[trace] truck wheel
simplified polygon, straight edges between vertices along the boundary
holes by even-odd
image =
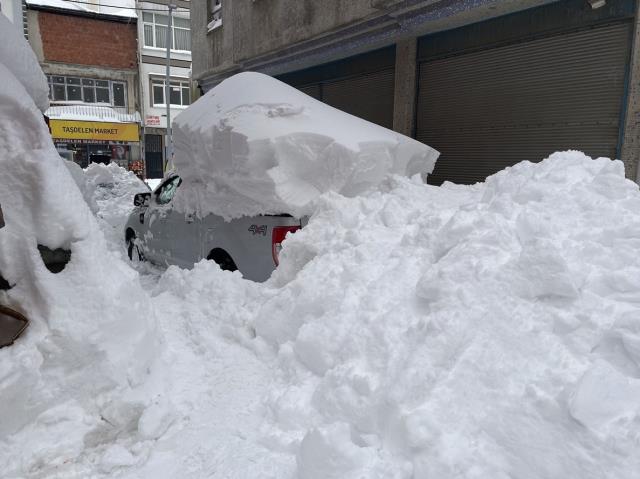
[[[208,260],[214,261],[219,265],[222,270],[229,271],[236,271],[237,267],[235,263],[229,254],[225,250],[217,248],[212,250],[207,257]]]

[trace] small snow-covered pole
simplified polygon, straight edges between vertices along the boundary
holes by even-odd
[[[170,95],[171,91],[170,82],[170,64],[171,60],[170,56],[171,46],[173,41],[172,12],[178,7],[174,4],[168,3],[168,28],[166,40],[166,65],[165,88],[166,117],[167,125],[166,135],[165,162],[165,170],[173,168],[173,147],[171,121],[170,104]]]

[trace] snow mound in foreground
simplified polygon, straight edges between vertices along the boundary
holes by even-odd
[[[417,141],[335,109],[271,77],[259,73],[245,72],[226,79],[179,115],[174,122],[175,165],[185,185],[176,195],[176,200],[183,210],[218,214],[226,218],[265,213],[289,213],[299,216],[311,213],[311,203],[324,192],[334,191],[351,197],[377,186],[389,173],[409,176],[432,171],[438,154],[435,150]]]
[[[24,66],[6,62],[3,54],[0,61],[0,199],[6,224],[0,231],[0,272],[13,287],[7,291],[0,291],[0,303],[24,313],[31,321],[30,328],[10,347],[0,349],[0,403],[2,407],[0,422],[0,468],[4,477],[65,477],[72,461],[99,462],[103,455],[112,457],[105,445],[114,440],[144,455],[147,436],[138,430],[146,410],[153,407],[152,397],[163,392],[157,372],[160,338],[155,328],[151,302],[141,287],[136,274],[114,254],[108,251],[104,236],[65,164],[56,151],[41,113],[22,83],[24,71],[29,78],[38,70],[37,62]],[[54,273],[46,269],[37,246],[68,249],[72,257],[61,272]],[[22,38],[18,51],[30,48]],[[3,43],[9,32],[0,25]],[[79,476],[93,475],[84,470]],[[147,424],[143,430],[154,429]]]
[[[640,469],[640,195],[637,185],[625,179],[622,162],[605,159],[592,160],[577,152],[558,153],[539,164],[521,163],[471,187],[454,186],[432,187],[397,177],[366,197],[348,198],[335,194],[325,195],[307,227],[286,240],[281,263],[254,312],[253,324],[259,337],[276,349],[280,378],[267,403],[271,416],[264,429],[272,450],[295,453],[298,478],[359,478],[468,477],[487,478],[610,477],[631,479]]]
[[[44,113],[49,106],[49,90],[46,78],[39,65],[34,52],[30,46],[25,40],[21,29],[14,25],[0,12],[0,32],[2,32],[2,41],[0,41],[0,64],[4,64],[18,80],[23,86],[39,110]]]

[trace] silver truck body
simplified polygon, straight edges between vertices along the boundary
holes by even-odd
[[[263,215],[251,217],[243,217],[226,222],[222,217],[210,214],[202,218],[176,211],[172,203],[173,195],[179,186],[181,181],[177,175],[164,180],[143,204],[136,205],[125,226],[125,238],[130,258],[135,260],[139,256],[156,264],[165,265],[175,265],[185,268],[190,268],[202,259],[209,259],[215,261],[224,269],[240,271],[245,278],[256,281],[266,281],[277,265],[277,254],[282,240],[288,232],[292,232],[301,226],[300,220],[287,215]]]

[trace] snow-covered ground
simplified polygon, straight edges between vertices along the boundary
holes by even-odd
[[[0,56],[0,198],[7,226],[0,230],[0,271],[15,287],[0,294],[0,302],[25,311],[33,323],[15,345],[0,350],[0,467],[2,478],[341,478],[636,478],[640,469],[640,208],[639,186],[625,179],[622,163],[569,152],[555,154],[538,164],[521,163],[473,186],[427,186],[415,177],[388,176],[356,196],[329,191],[316,196],[309,225],[285,241],[279,268],[265,284],[252,283],[205,261],[186,271],[172,266],[166,270],[126,262],[120,228],[132,206],[132,195],[146,187],[119,168],[96,165],[81,172],[58,157],[29,91]],[[35,245],[70,248],[72,260],[62,272],[54,275],[43,267]],[[11,48],[20,57],[20,43]]]

